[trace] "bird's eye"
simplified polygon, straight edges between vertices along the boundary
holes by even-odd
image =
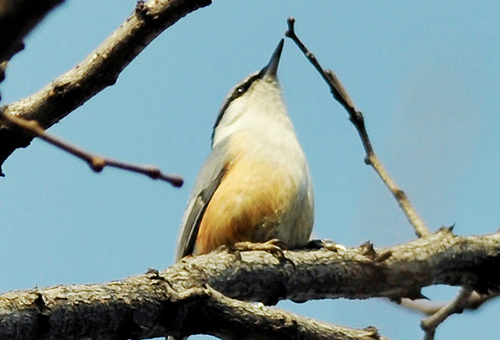
[[[258,79],[259,79],[259,75],[257,74],[252,76],[244,82],[237,87],[236,88],[232,94],[231,99],[235,99],[241,96],[247,92],[254,82]]]
[[[243,95],[248,89],[248,84],[243,84],[239,86],[238,86],[233,93],[232,98],[235,99]]]

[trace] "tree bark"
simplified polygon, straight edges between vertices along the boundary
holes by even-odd
[[[307,320],[297,315],[243,301],[259,301],[269,305],[285,298],[297,301],[331,298],[363,299],[373,297],[386,297],[397,301],[404,297],[419,298],[421,287],[437,284],[465,286],[483,293],[498,289],[500,282],[500,233],[482,236],[461,237],[453,235],[449,229],[444,228],[435,234],[395,247],[374,249],[369,245],[337,252],[326,249],[295,251],[284,251],[284,258],[260,251],[233,252],[222,249],[206,255],[185,258],[164,271],[149,270],[146,274],[104,284],[60,286],[24,291],[10,292],[0,295],[0,339],[34,339],[37,334],[50,339],[72,339],[88,337],[95,339],[114,338],[143,338],[171,335],[182,336],[200,333],[212,334],[226,338],[239,338],[249,330],[266,338],[273,329],[276,338],[300,334],[307,339],[339,338],[341,332],[351,332],[343,338],[362,339],[369,332],[375,340],[378,336],[375,330],[349,330]]]

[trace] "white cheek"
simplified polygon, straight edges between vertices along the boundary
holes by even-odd
[[[245,126],[245,119],[242,119],[248,109],[244,103],[238,98],[230,104],[216,129],[214,136],[213,145],[215,145],[227,137],[231,135],[235,132],[244,128]]]
[[[239,132],[242,132],[254,134],[258,137],[268,138],[280,144],[279,140],[283,138],[287,139],[291,137],[295,140],[295,134],[284,105],[280,90],[277,83],[273,82],[261,82],[250,88],[248,92],[233,101],[227,108],[215,131],[213,143],[215,145],[227,137]]]

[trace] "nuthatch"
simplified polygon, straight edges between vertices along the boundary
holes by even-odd
[[[286,110],[277,78],[277,72],[284,41],[282,39],[273,54],[269,63],[259,72],[251,74],[234,87],[228,94],[213,128],[211,153],[200,170],[191,193],[183,218],[176,253],[176,260],[190,254],[198,255],[207,253],[222,245],[232,245],[241,241],[260,242],[278,239],[291,249],[306,246],[313,228],[314,210],[312,183],[306,160]]]

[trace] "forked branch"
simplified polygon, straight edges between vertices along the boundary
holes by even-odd
[[[441,229],[438,233],[397,246],[367,252],[366,246],[350,248],[343,254],[325,249],[302,251],[283,251],[288,261],[281,261],[274,255],[263,251],[235,252],[220,249],[209,254],[184,258],[165,271],[149,270],[146,274],[101,284],[55,286],[0,294],[0,339],[20,340],[29,339],[31,334],[43,330],[45,338],[55,339],[83,338],[147,338],[170,335],[188,335],[198,333],[207,333],[226,338],[244,338],[252,334],[260,334],[256,338],[285,338],[318,339],[313,334],[330,334],[319,339],[367,339],[378,339],[375,329],[354,332],[355,336],[334,337],[336,330],[325,324],[320,324],[277,309],[249,302],[258,300],[268,305],[284,299],[299,301],[315,299],[339,298],[360,299],[374,297],[386,297],[396,300],[402,297],[418,298],[422,287],[435,284],[456,285],[467,285],[476,289],[490,290],[500,287],[500,276],[493,274],[500,264],[500,233],[490,235],[462,237],[453,235],[449,229]],[[376,255],[390,252],[391,256],[382,261]],[[276,327],[276,334],[270,331]]]
[[[122,70],[155,38],[164,30],[172,25],[187,14],[210,4],[211,0],[151,0],[146,2],[138,1],[134,11],[107,39],[75,67],[57,78],[40,90],[28,97],[7,105],[3,107],[3,111],[27,120],[36,120],[44,130],[56,123],[105,88],[115,83]],[[15,149],[28,146],[33,137],[28,137],[23,133],[9,129],[0,125],[0,167]]]

